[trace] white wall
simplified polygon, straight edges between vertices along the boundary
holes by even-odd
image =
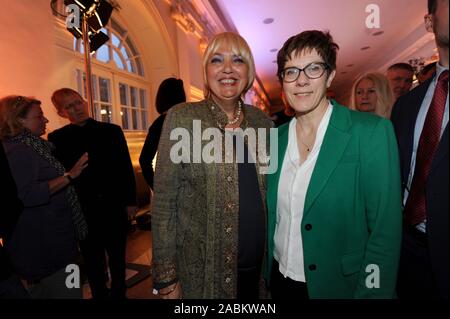
[[[0,34],[0,96],[15,94],[34,96],[43,102],[43,109],[50,121],[50,127],[59,124],[58,117],[54,111],[50,101],[52,83],[56,72],[63,72],[65,66],[54,63],[57,55],[55,46],[51,11],[48,0],[1,0],[0,19],[1,23]]]

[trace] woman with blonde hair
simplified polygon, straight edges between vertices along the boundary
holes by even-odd
[[[205,100],[195,103],[181,103],[170,109],[165,120],[158,149],[154,187],[154,199],[152,213],[154,287],[162,298],[250,298],[257,299],[264,251],[266,227],[265,198],[265,176],[262,172],[258,156],[251,161],[251,144],[248,138],[243,146],[244,161],[235,160],[234,155],[231,161],[223,160],[223,156],[227,156],[227,147],[223,152],[223,143],[215,154],[212,162],[203,158],[210,142],[204,139],[214,132],[214,141],[231,138],[244,139],[236,130],[269,130],[271,122],[260,109],[243,103],[242,97],[252,86],[255,75],[254,61],[249,46],[243,38],[236,33],[226,32],[217,35],[212,39],[204,54],[203,60],[205,87]],[[183,141],[173,140],[173,132],[193,132],[194,143],[188,141],[183,148],[187,154],[180,160],[173,160],[174,151]],[[199,150],[195,145],[195,138],[203,136]],[[230,148],[229,153],[235,154],[235,150]],[[203,157],[197,161],[196,156]]]
[[[76,194],[71,184],[73,179],[77,178],[81,172],[87,165],[87,154],[83,155],[70,171],[65,171],[63,166],[52,154],[53,145],[40,137],[45,134],[47,121],[40,106],[41,102],[33,98],[13,95],[0,99],[0,135],[14,180],[17,186],[18,196],[23,204],[23,210],[7,245],[15,271],[23,281],[32,299],[43,299],[56,298],[61,299],[82,298],[82,291],[78,288],[71,289],[66,284],[66,267],[77,262],[77,247],[76,240],[83,240],[87,234],[87,226]]]
[[[370,73],[367,73],[361,76],[355,81],[351,91],[350,109],[357,110],[363,112],[370,112],[385,118],[390,118],[390,116],[393,104],[395,102],[393,93],[388,80],[383,74],[374,72]]]

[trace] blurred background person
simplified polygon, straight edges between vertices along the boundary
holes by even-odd
[[[158,89],[156,97],[156,109],[160,115],[152,124],[149,129],[146,139],[139,158],[139,161],[143,176],[153,192],[154,173],[153,166],[153,161],[156,154],[164,121],[168,110],[175,105],[186,101],[186,97],[182,79],[168,78],[161,83]]]
[[[413,84],[414,73],[414,69],[410,64],[406,63],[397,63],[390,66],[387,71],[386,75],[388,79],[394,94],[395,100],[401,96],[409,92]]]
[[[395,128],[399,147],[402,176],[403,204],[403,228],[402,249],[399,269],[397,293],[400,299],[427,299],[432,298],[449,299],[449,240],[449,131],[448,127],[449,111],[449,0],[428,0],[428,11],[424,18],[426,30],[434,35],[439,57],[434,76],[398,100],[394,106],[391,118]]]
[[[66,279],[68,275],[65,271],[67,265],[76,263],[77,253],[76,239],[83,240],[86,236],[88,230],[75,192],[70,184],[72,179],[76,178],[87,165],[87,155],[85,154],[76,162],[72,169],[66,172],[60,162],[51,155],[52,145],[40,137],[45,133],[47,120],[40,107],[41,102],[33,98],[18,96],[9,96],[0,100],[0,134],[14,179],[18,189],[19,198],[23,203],[24,207],[7,247],[12,259],[15,270],[25,284],[32,298],[82,298],[82,288],[75,288],[69,289],[66,285]]]
[[[273,124],[260,109],[243,103],[241,98],[252,86],[255,76],[254,60],[249,46],[243,38],[236,33],[227,32],[216,35],[210,42],[203,56],[203,72],[205,84],[205,100],[197,103],[183,103],[169,110],[164,124],[158,151],[155,179],[152,215],[153,249],[153,276],[154,286],[163,298],[258,298],[266,231],[265,214],[265,177],[260,170],[259,156],[251,161],[247,144],[243,143],[244,161],[225,162],[224,140],[225,136],[241,138],[240,133],[234,133],[232,129],[266,129],[266,135]],[[194,120],[201,121],[201,130],[214,128],[222,151],[219,160],[207,164],[204,159],[199,163],[184,159],[180,164],[171,160],[171,149],[178,142],[170,139],[172,130],[181,128],[193,133]],[[190,142],[187,151],[190,157],[199,155]]]
[[[380,73],[368,73],[359,77],[354,83],[351,92],[350,109],[357,110],[363,112],[370,112],[385,118],[389,118],[394,101],[394,96],[388,81],[384,75]]]
[[[78,92],[68,88],[62,88],[54,92],[51,99],[59,115],[69,120],[70,124],[54,131],[48,135],[49,141],[53,142],[56,148],[54,154],[66,168],[71,166],[82,153],[89,153],[89,166],[73,183],[79,197],[89,228],[89,233],[86,239],[79,243],[86,267],[87,275],[93,298],[98,299],[110,298],[117,299],[126,299],[126,284],[125,280],[126,262],[126,248],[128,220],[134,218],[136,213],[136,185],[134,172],[126,140],[121,127],[115,124],[99,122],[90,117],[87,103]],[[107,286],[105,255],[108,255],[107,261],[111,276],[111,290]]]

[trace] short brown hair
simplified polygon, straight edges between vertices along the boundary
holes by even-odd
[[[414,69],[410,64],[401,62],[402,63],[396,63],[388,67],[388,71],[396,69],[399,69],[407,71],[415,74]]]
[[[248,81],[247,86],[241,94],[245,94],[252,86],[255,78],[255,68],[254,59],[250,48],[246,41],[239,34],[232,32],[223,32],[213,37],[205,51],[203,58],[204,88],[204,96],[209,97],[210,93],[210,89],[206,74],[206,69],[208,62],[212,55],[216,53],[218,48],[222,45],[226,45],[229,46],[233,53],[242,57],[245,63],[248,67]]]
[[[52,97],[51,95],[51,100],[53,104],[57,110],[58,112],[64,106],[62,105],[61,104],[61,98],[65,96],[69,96],[74,94],[78,96],[82,99],[84,100],[82,96],[76,91],[70,88],[62,88],[53,92]]]
[[[287,40],[279,51],[277,57],[277,61],[278,69],[277,74],[280,82],[282,83],[281,74],[285,67],[287,61],[292,58],[292,53],[299,54],[306,50],[311,51],[316,49],[317,52],[328,66],[330,71],[336,70],[336,65],[337,51],[339,50],[339,46],[333,42],[333,38],[328,31],[309,30],[293,36]]]
[[[15,136],[24,130],[23,126],[18,119],[22,119],[26,117],[30,110],[32,105],[40,105],[42,102],[32,97],[28,97],[15,95],[10,95],[0,99],[0,137],[1,139]]]

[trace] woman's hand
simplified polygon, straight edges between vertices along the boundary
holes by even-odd
[[[68,173],[69,174],[71,178],[77,178],[81,173],[88,165],[88,153],[84,153],[79,159]]]
[[[160,295],[162,299],[181,299],[182,297],[182,291],[181,286],[178,281],[175,283],[167,287],[163,288],[159,290],[159,295]]]
[[[50,194],[53,194],[68,186],[73,178],[78,177],[81,173],[88,165],[88,154],[84,153],[77,162],[72,168],[72,169],[63,175],[53,179],[48,182]]]

